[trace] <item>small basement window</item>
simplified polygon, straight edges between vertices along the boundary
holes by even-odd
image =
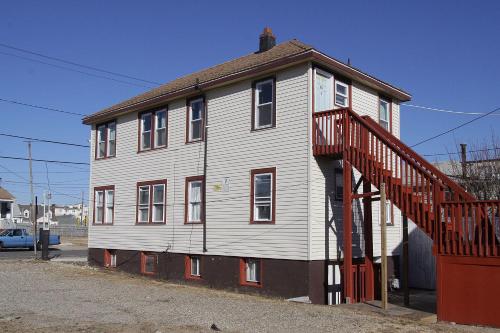
[[[261,260],[252,258],[246,258],[244,259],[240,259],[240,284],[249,286],[262,287],[262,277]]]
[[[185,259],[185,277],[188,279],[201,279],[201,260],[200,256],[186,256]]]
[[[152,275],[157,273],[158,259],[158,255],[144,252],[142,252],[141,255],[141,273],[144,274],[148,275]]]

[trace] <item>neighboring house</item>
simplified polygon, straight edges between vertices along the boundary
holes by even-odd
[[[15,197],[4,188],[0,187],[0,230],[3,229],[11,228],[15,226],[15,221],[13,218],[13,213],[15,202]]]
[[[218,288],[228,288],[320,303],[356,302],[374,299],[380,276],[381,230],[387,230],[388,280],[399,277],[399,257],[402,252],[402,221],[411,220],[433,240],[433,250],[440,273],[436,276],[438,319],[463,323],[500,324],[497,307],[483,299],[486,291],[493,300],[500,299],[500,235],[495,233],[499,225],[500,203],[479,201],[399,140],[400,132],[400,103],[411,99],[408,93],[324,54],[296,39],[276,45],[274,36],[267,28],[260,37],[260,48],[256,52],[181,78],[84,118],[83,122],[91,126],[91,183],[92,223],[89,228],[89,260],[91,264],[109,266],[162,279],[189,281]],[[477,212],[464,219],[459,216],[466,207]],[[379,201],[382,187],[389,199],[383,207]]]
[[[65,206],[55,205],[54,209],[55,215],[56,216],[62,216],[71,215],[80,218],[82,213],[84,213],[83,214],[84,218],[88,216],[88,207],[80,204],[75,204],[77,205],[63,205]],[[83,208],[83,212],[82,211]]]
[[[37,218],[36,216],[37,225],[41,226],[44,222],[48,221],[51,226],[58,226],[57,218],[55,214],[55,210],[53,205],[45,209],[45,216],[44,213],[44,205],[38,205],[37,210]],[[22,224],[31,224],[31,210],[30,212],[31,207],[30,205],[26,205],[18,204],[19,210],[22,220]]]
[[[89,229],[89,260],[100,265],[117,265],[125,270],[168,279],[188,279],[212,286],[258,292],[287,298],[306,296],[314,303],[334,302],[340,295],[340,266],[343,260],[343,181],[341,160],[314,156],[312,148],[312,115],[329,109],[351,108],[360,114],[371,117],[397,138],[400,134],[400,102],[409,100],[411,95],[349,65],[336,60],[297,40],[276,44],[271,32],[266,29],[260,38],[260,48],[257,52],[181,78],[141,95],[84,118],[84,123],[91,126],[92,153],[90,202],[95,203],[90,214],[92,222]],[[387,228],[390,277],[398,275],[401,235],[401,212],[388,201]],[[355,269],[362,272],[366,244],[361,200],[355,200],[352,241]],[[380,226],[379,203],[373,202],[373,243],[370,247],[376,263],[380,254]],[[355,183],[361,176],[355,171]]]

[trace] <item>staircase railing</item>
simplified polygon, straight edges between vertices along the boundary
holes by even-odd
[[[345,108],[315,113],[313,117],[313,155],[342,155],[375,186],[379,188],[382,183],[386,184],[388,198],[405,214],[430,236],[434,241],[436,252],[447,254],[455,243],[449,246],[447,242],[451,239],[459,240],[463,236],[458,229],[445,232],[447,220],[455,219],[455,215],[446,220],[443,211],[446,202],[453,201],[457,207],[464,207],[463,203],[478,203],[475,197],[468,193],[464,189],[369,117],[365,116],[361,117],[350,109]],[[484,253],[497,253],[499,236],[496,232],[497,225],[494,220],[488,219],[485,210],[481,209],[477,213],[476,234],[490,235],[489,239],[496,247],[487,250],[477,251],[468,255],[487,255]]]

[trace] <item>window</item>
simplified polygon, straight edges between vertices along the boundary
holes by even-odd
[[[165,223],[166,219],[166,214],[165,210],[166,204],[166,189],[167,181],[165,180],[156,181],[140,182],[137,185],[137,224],[150,223]]]
[[[95,158],[98,159],[110,157],[114,157],[116,154],[116,122],[112,121],[105,124],[98,125],[96,128],[96,137]]]
[[[334,79],[332,74],[321,70],[316,68],[315,70],[314,83],[314,108],[315,112],[319,112],[333,109],[334,104],[333,99],[333,83]]]
[[[154,254],[142,252],[141,255],[141,274],[152,275],[156,273],[157,273],[158,257],[156,254]]]
[[[163,111],[157,111],[155,114],[155,132],[154,136],[155,140],[155,148],[163,147],[166,146],[167,140],[167,115],[166,110],[161,110]]]
[[[381,99],[379,101],[379,123],[382,127],[388,131],[390,131],[390,104],[387,100]]]
[[[391,202],[392,201],[386,200],[386,225],[393,225],[393,206]]]
[[[348,107],[349,105],[349,100],[348,93],[349,89],[348,85],[342,82],[336,81],[335,84],[335,104],[342,107]]]
[[[140,122],[139,123],[139,151],[145,151],[168,146],[167,145],[167,111],[166,107],[161,109],[152,111],[148,111],[139,115]]]
[[[105,249],[104,252],[104,266],[112,268],[118,266],[116,265],[117,259],[116,252],[115,250],[111,250]]]
[[[114,220],[114,186],[103,186],[94,188],[94,224],[113,224]]]
[[[272,127],[275,127],[276,118],[275,115],[275,78],[271,78],[260,81],[254,83],[253,96],[254,100],[253,101],[254,108],[252,118],[252,129],[260,129]]]
[[[151,141],[152,133],[151,129],[152,125],[152,115],[151,113],[141,114],[141,133],[140,140],[141,138],[140,150],[146,150],[151,149]]]
[[[198,256],[186,256],[185,259],[185,278],[190,279],[201,279],[201,270],[200,266],[201,258]]]
[[[185,219],[185,223],[200,223],[204,222],[203,202],[204,190],[204,180],[203,176],[198,176],[194,177],[190,177],[186,178],[186,186]]]
[[[343,170],[341,169],[336,168],[334,172],[335,174],[335,200],[342,201],[343,201],[344,180],[343,179]]]
[[[249,286],[262,287],[262,262],[258,259],[247,258],[245,259],[240,259],[240,284],[243,285]]]
[[[251,171],[251,223],[274,223],[275,215],[275,168],[269,168],[267,169],[259,169]]]
[[[199,97],[194,99],[188,100],[187,105],[188,120],[187,123],[187,135],[186,142],[191,142],[203,140],[204,132],[203,126],[204,120],[205,103],[203,97]]]

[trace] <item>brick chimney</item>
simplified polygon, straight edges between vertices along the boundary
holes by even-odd
[[[266,51],[270,49],[276,45],[276,38],[273,34],[271,29],[269,27],[265,27],[259,39],[259,51],[257,52],[262,52]]]

